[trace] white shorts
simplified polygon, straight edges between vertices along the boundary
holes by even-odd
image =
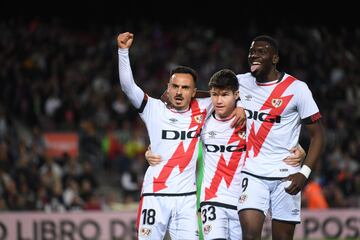
[[[291,183],[280,179],[267,179],[247,174],[246,172],[242,172],[242,193],[239,200],[238,209],[240,211],[246,209],[256,209],[262,211],[266,216],[270,209],[271,219],[276,220],[286,221],[300,223],[301,203],[301,192],[295,195],[291,195],[285,192],[285,188]]]
[[[206,204],[202,203],[201,210],[201,215],[203,227],[203,234],[205,240],[216,239],[226,239],[230,240],[234,239],[235,240],[242,239],[242,233],[239,219],[236,207],[233,209],[219,206],[211,205]]]
[[[198,240],[198,228],[196,206],[196,194],[191,195],[181,196],[143,196],[139,204],[137,219],[138,239],[155,240],[163,239],[165,235],[166,231],[168,231],[172,240]]]

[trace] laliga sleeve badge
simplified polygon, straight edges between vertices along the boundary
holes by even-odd
[[[204,234],[208,235],[206,234],[209,234],[212,229],[212,226],[208,224],[203,227],[204,233]]]
[[[242,194],[239,199],[239,203],[241,204],[245,202],[247,199],[247,195],[246,194]]]
[[[140,235],[143,237],[147,237],[151,235],[151,229],[149,228],[145,228],[143,226],[140,230]]]

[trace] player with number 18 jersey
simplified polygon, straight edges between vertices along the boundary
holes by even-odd
[[[162,239],[168,229],[172,239],[197,239],[196,193],[196,163],[198,156],[198,148],[200,132],[211,106],[210,99],[191,99],[185,110],[177,110],[168,108],[166,104],[160,100],[148,96],[136,85],[133,78],[128,55],[128,49],[119,48],[118,52],[119,58],[119,71],[121,87],[138,111],[146,126],[153,151],[161,156],[163,160],[161,164],[148,167],[144,179],[138,213],[137,226],[139,239]],[[176,101],[180,103],[184,102],[185,94],[190,88],[188,84],[195,84],[195,79],[191,78],[191,68],[181,67],[176,78],[167,87],[176,90]],[[125,38],[126,34],[119,37]]]

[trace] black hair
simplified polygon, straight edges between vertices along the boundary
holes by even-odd
[[[275,39],[267,35],[262,35],[257,37],[253,40],[254,42],[258,41],[262,41],[266,42],[271,45],[271,46],[276,54],[278,54],[279,50],[278,43]]]
[[[210,79],[209,84],[208,83],[209,89],[213,88],[228,89],[229,89],[233,91],[238,91],[239,87],[239,83],[235,73],[232,71],[228,69],[223,69],[219,71],[215,73],[214,73]]]
[[[185,66],[179,66],[175,67],[175,68],[171,70],[170,77],[174,74],[178,73],[182,73],[189,74],[191,75],[194,81],[195,84],[197,80],[197,74],[195,70],[189,67]]]

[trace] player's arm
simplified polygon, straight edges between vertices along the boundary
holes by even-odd
[[[241,79],[243,75],[244,74],[238,74],[237,77],[239,84],[239,91],[240,97],[237,101],[236,103],[236,107],[231,116],[231,117],[235,117],[231,124],[231,127],[235,127],[235,128],[239,126],[242,128],[246,125],[246,116],[245,112],[244,107],[241,101],[241,93],[240,89],[241,83]]]
[[[236,103],[236,107],[233,111],[229,118],[234,118],[234,119],[231,124],[232,125],[230,126],[235,128],[239,126],[243,127],[246,123],[246,121],[245,123],[246,117],[245,112],[242,104],[241,103],[240,98]],[[198,98],[210,98],[210,94],[209,91],[207,91],[197,90],[195,97]]]
[[[136,84],[134,80],[130,64],[129,55],[129,48],[131,47],[134,37],[133,33],[126,32],[118,35],[117,40],[118,47],[119,71],[120,84],[122,89],[129,99],[134,106],[138,109],[140,108],[145,96],[145,94]]]
[[[316,122],[305,125],[308,131],[310,136],[310,143],[308,153],[300,172],[288,176],[287,180],[292,182],[289,187],[285,189],[287,193],[294,195],[301,191],[304,186],[306,181],[310,174],[312,169],[316,167],[317,160],[318,160],[323,150],[325,144],[324,129],[319,119]]]
[[[210,95],[209,91],[199,90],[197,90],[196,93],[195,98],[209,98],[210,96]]]
[[[237,101],[237,106],[233,111],[229,117],[230,118],[234,118],[234,119],[231,124],[231,127],[235,128],[239,126],[241,127],[241,128],[245,126],[246,122],[246,116],[245,111],[242,105],[239,102],[241,101]]]
[[[320,120],[319,120],[312,124],[307,124],[306,127],[310,135],[310,143],[307,157],[304,161],[304,165],[308,166],[310,169],[314,169],[316,167],[316,163],[320,156],[323,150],[325,143],[324,129],[322,124]]]
[[[307,129],[309,133],[310,139],[310,143],[307,156],[305,159],[300,171],[297,173],[290,175],[286,178],[292,182],[289,187],[286,188],[286,191],[290,194],[296,194],[301,191],[312,170],[316,167],[316,163],[320,155],[323,150],[325,138],[324,134],[324,130],[320,120],[321,119],[321,115],[310,90],[306,84],[306,83],[300,81],[296,81],[297,86],[296,87],[297,93],[294,98],[301,121]]]

